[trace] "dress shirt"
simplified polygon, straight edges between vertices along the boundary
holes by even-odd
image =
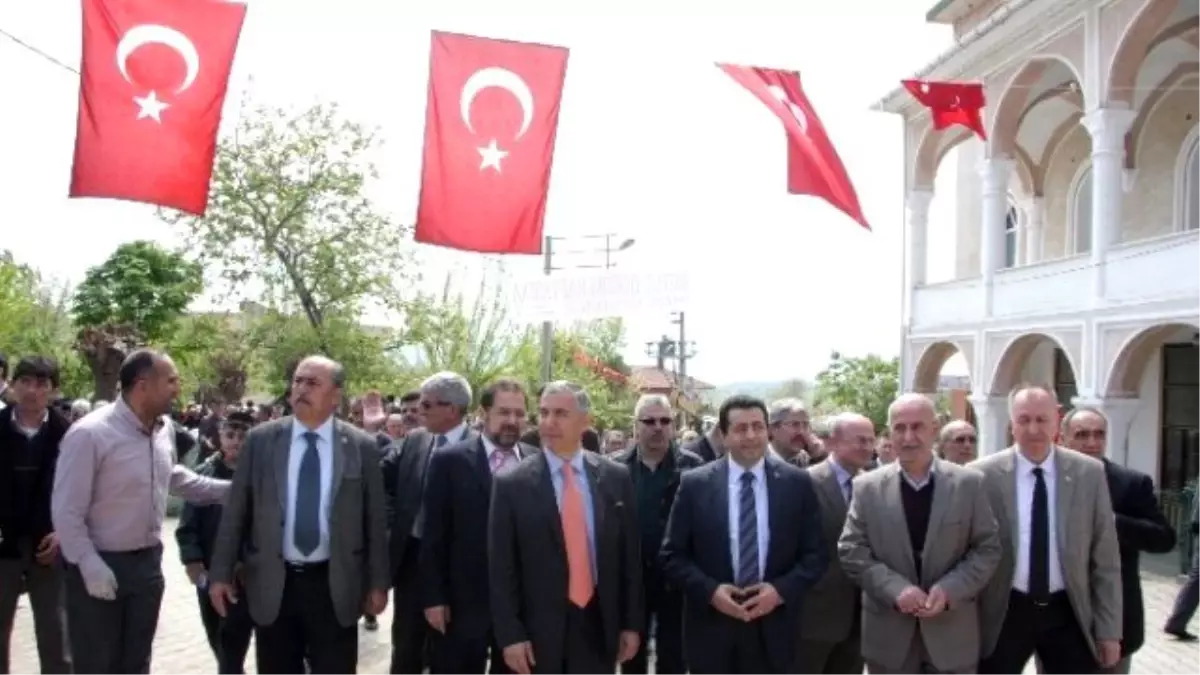
[[[835,477],[845,501],[849,504],[852,496],[851,485],[854,475],[842,467],[836,460],[832,454],[826,458],[826,462],[828,462],[833,469]]]
[[[446,440],[442,447],[464,440],[468,433],[465,422],[460,424],[444,433],[445,434],[433,434],[434,440],[433,450],[436,451],[438,448],[437,441],[438,435],[445,436]]]
[[[919,491],[927,486],[934,475],[936,466],[936,459],[930,465],[925,475],[919,480],[911,476],[908,472],[901,468],[900,471],[903,478],[915,491]]]
[[[504,458],[503,462],[493,474],[493,475],[508,471],[521,462],[517,455],[515,446],[505,451],[501,450],[486,434],[479,434],[483,441],[486,456],[490,470],[493,465],[493,456],[497,453],[502,453]]]
[[[40,431],[45,425],[49,418],[49,410],[45,411],[37,426],[32,428],[23,426],[19,421],[17,413],[15,409],[12,418],[12,426],[28,439],[32,440]]]
[[[334,422],[331,416],[318,427],[311,430],[297,420],[292,421],[291,445],[288,457],[287,494],[283,536],[283,556],[286,561],[297,563],[323,562],[330,558],[330,538],[329,523],[332,506],[330,496],[332,487]],[[316,443],[320,468],[320,539],[317,546],[307,557],[297,549],[294,542],[297,490],[301,464],[309,446],[305,436],[310,430],[318,435]]]
[[[761,459],[747,471],[731,458],[727,458],[729,476],[728,498],[729,520],[729,534],[732,568],[736,572],[739,568],[740,543],[739,539],[741,476],[748,471],[756,477],[753,483],[756,511],[759,565],[759,579],[765,581],[765,566],[770,538],[768,507],[768,495],[765,477],[765,458]]]
[[[587,476],[584,458],[584,451],[580,448],[569,461],[574,472],[574,477],[578,488],[581,493],[584,507],[591,565],[593,580],[598,580],[598,570],[596,556],[593,497]],[[549,466],[557,504],[561,514],[564,480],[563,466],[566,462],[549,449],[545,449],[543,453]]]
[[[122,398],[96,411],[73,424],[61,443],[52,496],[52,518],[64,557],[68,562],[78,565],[86,577],[105,565],[96,552],[128,552],[161,545],[161,532],[169,493],[197,505],[219,503],[228,492],[229,482],[200,476],[175,461],[174,427],[164,416],[148,431]]]
[[[1038,465],[1028,460],[1018,448],[1016,452],[1016,492],[1019,527],[1019,535],[1012,586],[1016,590],[1024,593],[1028,592],[1030,545],[1033,501],[1036,478],[1033,471]],[[1040,464],[1047,492],[1049,553],[1048,570],[1049,592],[1054,593],[1065,589],[1057,536],[1056,471],[1055,458],[1056,450],[1052,447],[1045,460]]]

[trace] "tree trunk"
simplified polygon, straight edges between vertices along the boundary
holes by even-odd
[[[141,335],[130,325],[106,325],[99,327],[90,327],[82,329],[77,337],[76,348],[89,366],[94,378],[94,400],[114,401],[118,394],[119,374],[120,368],[127,356],[142,344]]]

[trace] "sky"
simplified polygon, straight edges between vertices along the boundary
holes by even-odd
[[[379,128],[386,144],[377,157],[381,175],[369,193],[397,222],[412,223],[417,209],[431,29],[570,47],[546,219],[546,234],[570,238],[608,234],[637,242],[612,258],[622,273],[687,273],[689,297],[671,305],[626,313],[627,361],[647,364],[646,343],[676,332],[670,313],[684,309],[696,353],[689,374],[713,383],[812,377],[828,363],[829,353],[897,355],[901,342],[903,168],[901,119],[868,108],[952,44],[950,28],[923,22],[932,0],[788,1],[739,0],[736,14],[703,13],[704,4],[646,0],[384,2],[380,0],[251,0],[230,83],[222,130],[234,127],[245,91],[257,105],[296,107],[335,100],[346,117]],[[95,199],[67,200],[78,97],[78,77],[0,35],[0,246],[60,282],[75,283],[123,242],[144,238],[178,246],[181,238],[146,205]],[[786,194],[786,145],[781,125],[768,109],[714,66],[716,61],[799,70],[803,85],[847,167],[873,231],[868,232],[822,200]],[[0,28],[74,68],[80,57],[80,0],[40,0],[0,5]],[[448,274],[512,286],[539,276],[541,257],[490,257],[413,244],[429,288],[440,287]],[[929,280],[949,278],[953,242],[953,152],[938,178],[930,225]],[[556,259],[556,265],[603,263],[602,252]],[[601,240],[574,239],[571,247],[586,250]]]

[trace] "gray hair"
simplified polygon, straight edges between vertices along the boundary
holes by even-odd
[[[655,394],[643,394],[634,405],[634,416],[639,418],[645,409],[654,406],[665,407],[668,411],[672,411],[672,406],[668,397],[662,394]]]
[[[811,431],[814,436],[822,441],[826,441],[832,438],[834,421],[839,415],[821,417],[811,422]]]
[[[768,423],[773,426],[782,422],[785,417],[795,413],[806,412],[807,410],[803,401],[798,398],[784,398],[772,402],[768,409]]]
[[[1107,418],[1099,409],[1089,406],[1082,406],[1071,409],[1062,417],[1060,429],[1061,435],[1065,440],[1067,438],[1071,422],[1080,415],[1085,414],[1091,414],[1095,415],[1101,419],[1107,428],[1108,422]]]
[[[582,386],[572,382],[564,380],[559,380],[548,383],[544,386],[539,399],[543,399],[547,396],[559,394],[569,394],[574,398],[578,411],[585,413],[590,413],[591,409],[591,400],[589,396]]]
[[[339,389],[344,389],[346,380],[346,374],[344,366],[339,362],[326,356],[317,354],[308,356],[297,363],[297,370],[302,363],[309,362],[317,363],[326,367],[330,370],[330,374],[331,380],[334,386]]]
[[[961,429],[967,429],[974,430],[974,426],[965,420],[958,419],[950,421],[943,425],[939,433],[939,444],[944,444],[949,443],[954,435]]]
[[[465,414],[471,406],[472,398],[472,391],[470,385],[464,377],[452,371],[443,371],[434,374],[425,379],[420,386],[420,393],[435,396],[438,400],[453,406]]]
[[[85,415],[92,411],[92,404],[86,399],[80,398],[72,402],[71,407],[71,412],[74,414]]]

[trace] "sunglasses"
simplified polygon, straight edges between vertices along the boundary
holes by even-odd
[[[1073,438],[1080,440],[1086,440],[1090,439],[1097,440],[1103,440],[1106,438],[1106,434],[1104,430],[1085,430],[1079,430],[1073,433]]]
[[[423,410],[429,410],[435,407],[447,407],[450,405],[448,402],[442,401],[431,402],[427,401],[423,401],[420,405]]]
[[[639,420],[643,425],[654,427],[652,426],[667,426],[673,423],[673,419],[669,417],[660,417],[656,418],[643,418]]]
[[[960,436],[953,438],[953,442],[966,444],[967,443],[974,444],[977,440],[975,436],[971,436]]]

